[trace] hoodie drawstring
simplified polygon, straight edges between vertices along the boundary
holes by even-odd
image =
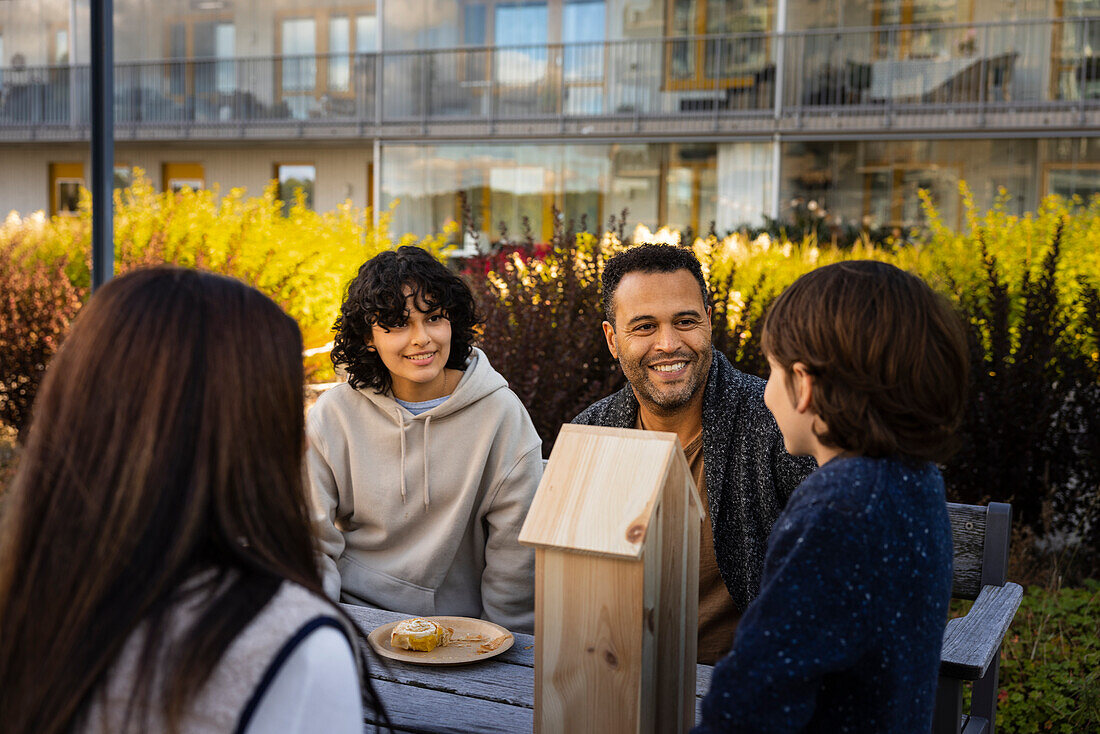
[[[424,427],[424,441],[423,460],[424,482],[424,506],[427,511],[430,503],[429,496],[429,428],[431,420],[431,416],[425,416]]]
[[[401,407],[396,407],[395,414],[399,426],[400,438],[400,453],[401,459],[400,463],[401,471],[400,487],[402,503],[405,503],[407,494],[405,474],[407,453],[405,430],[407,426],[401,415]],[[429,430],[432,416],[425,416],[424,427],[423,465],[424,485],[424,506],[427,510],[430,505],[429,472]]]
[[[400,454],[401,458],[400,463],[401,470],[400,487],[402,502],[404,505],[406,498],[406,486],[405,473],[406,449],[405,424],[401,415],[401,411],[400,407],[395,407],[395,414],[399,425],[400,439]]]

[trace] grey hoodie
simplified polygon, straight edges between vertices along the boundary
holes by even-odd
[[[396,403],[391,394],[339,384],[321,396],[307,417],[307,465],[326,592],[334,598],[414,615],[449,615],[487,618],[517,632],[533,631],[533,551],[518,544],[517,538],[541,475],[541,442],[523,405],[479,349],[473,349],[460,382],[446,402],[415,417]]]

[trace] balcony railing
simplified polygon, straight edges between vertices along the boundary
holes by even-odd
[[[120,134],[224,134],[227,126],[245,133],[263,128],[357,135],[587,134],[704,133],[711,130],[747,134],[876,130],[927,131],[980,128],[1043,129],[1092,125],[1100,112],[1100,60],[1089,44],[1100,18],[1001,23],[890,27],[615,41],[611,42],[434,50],[357,55],[178,60],[117,64],[115,82],[115,118]],[[89,70],[85,65],[0,69],[0,134],[85,135],[89,117]]]

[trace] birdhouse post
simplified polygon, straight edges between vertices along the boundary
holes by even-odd
[[[539,734],[576,733],[688,732],[694,723],[700,521],[703,516],[698,494],[676,435],[671,433],[566,425],[560,433],[518,540],[536,548],[535,695],[535,732]]]

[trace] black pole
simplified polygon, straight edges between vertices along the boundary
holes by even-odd
[[[113,0],[91,0],[91,78],[92,216],[92,259],[91,282],[93,292],[112,278],[114,269],[113,246],[113,174],[114,170],[113,67]]]

